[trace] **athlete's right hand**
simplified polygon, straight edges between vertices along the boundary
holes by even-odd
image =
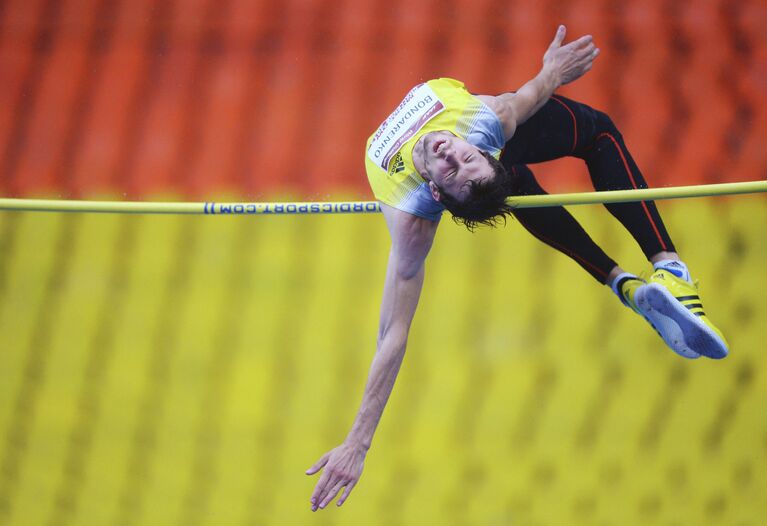
[[[313,475],[324,467],[324,470],[315,488],[311,498],[311,505],[312,511],[325,508],[345,486],[347,488],[337,502],[337,506],[341,506],[347,498],[361,476],[365,457],[368,449],[363,446],[344,442],[344,443],[325,454],[311,467],[306,471],[306,475]]]
[[[559,86],[569,83],[579,78],[591,69],[594,60],[599,54],[600,50],[594,45],[592,35],[584,36],[562,47],[566,32],[565,25],[560,25],[554,38],[543,58],[544,68],[551,68],[558,79]]]

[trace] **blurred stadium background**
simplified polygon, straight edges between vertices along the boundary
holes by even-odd
[[[363,478],[344,507],[311,514],[308,501],[316,479],[302,474],[319,456],[342,441],[356,412],[374,347],[388,239],[381,217],[191,217],[0,213],[0,525],[324,525],[763,524],[767,517],[767,305],[767,199],[747,196],[667,202],[659,205],[678,247],[700,282],[709,312],[729,337],[733,354],[724,361],[685,361],[666,349],[655,333],[568,259],[541,245],[514,223],[499,231],[469,235],[446,219],[428,263],[426,285],[400,377],[367,460]],[[7,197],[173,200],[370,198],[363,167],[364,140],[414,83],[438,76],[459,77],[474,92],[496,93],[515,88],[534,74],[558,22],[567,24],[570,37],[592,32],[603,51],[592,73],[561,92],[611,113],[651,186],[766,179],[767,173],[767,3],[763,0],[532,1],[384,0],[4,0],[0,4],[0,193]],[[572,209],[599,241],[630,270],[648,270],[638,248],[601,207]],[[584,166],[563,161],[534,168],[549,191],[590,190]]]

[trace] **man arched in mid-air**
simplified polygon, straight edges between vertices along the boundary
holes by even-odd
[[[647,282],[623,270],[597,246],[564,207],[514,210],[505,203],[507,195],[544,194],[527,165],[572,155],[584,160],[596,190],[646,188],[646,183],[611,119],[606,114],[555,94],[555,90],[588,72],[599,52],[589,35],[562,46],[566,29],[561,25],[545,55],[540,73],[515,92],[497,96],[471,95],[458,80],[436,79],[416,86],[367,142],[366,166],[370,185],[381,204],[392,241],[382,301],[378,343],[359,412],[344,443],[322,456],[308,471],[310,475],[325,467],[311,498],[312,511],[326,506],[345,488],[337,503],[340,507],[360,478],[364,460],[399,370],[424,279],[424,262],[431,247],[442,211],[446,209],[471,230],[479,224],[491,225],[511,214],[536,237],[572,258],[597,280],[610,287],[622,303],[645,318],[673,351],[687,358],[724,358],[729,351],[723,335],[706,317],[697,290],[684,263],[679,258],[654,203],[646,202],[607,205],[608,210],[622,223],[638,243],[655,270]]]

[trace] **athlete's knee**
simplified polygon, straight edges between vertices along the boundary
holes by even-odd
[[[604,112],[598,110],[594,110],[594,117],[595,127],[594,140],[597,140],[608,135],[617,140],[622,140],[622,136],[614,122],[609,115]]]
[[[574,151],[575,156],[587,159],[594,154],[595,148],[597,142],[612,140],[622,145],[623,140],[622,135],[611,117],[606,113],[584,104],[573,105],[577,123],[577,138],[578,148]]]

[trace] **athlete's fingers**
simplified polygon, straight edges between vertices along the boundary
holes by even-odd
[[[575,49],[580,49],[586,46],[591,43],[593,39],[592,35],[585,35],[567,45]]]
[[[312,496],[313,511],[315,511],[317,507],[324,508],[323,504],[328,496],[332,493],[333,488],[344,480],[336,470],[332,468],[327,468],[323,475],[328,475],[323,482],[323,486],[318,490],[320,491],[315,490],[315,495]]]
[[[593,51],[597,47],[592,43],[581,49],[577,50],[578,55],[583,57],[587,57],[591,55]]]
[[[324,497],[326,491],[331,482],[331,477],[330,472],[326,470],[322,474],[317,484],[311,497],[310,501],[312,505],[312,511],[316,511],[320,503]]]
[[[327,494],[320,504],[320,508],[323,509],[335,498],[343,486],[345,482],[344,480],[339,480],[332,488]]]
[[[322,508],[321,504],[323,503],[329,492],[331,488],[335,485],[337,481],[335,477],[331,474],[325,482],[322,489],[318,493],[313,502],[315,508]]]
[[[352,480],[346,487],[343,494],[342,495],[338,500],[337,502],[337,506],[341,506],[345,501],[356,484],[357,482],[356,480]]]
[[[312,466],[306,471],[306,475],[313,475],[327,463],[330,454],[326,453]]]
[[[565,37],[566,33],[566,29],[564,25],[559,25],[558,29],[552,42],[550,45],[550,49],[554,49],[560,47]]]
[[[594,60],[599,54],[599,50],[600,49],[596,48],[595,49],[588,53],[588,55],[584,56],[582,59],[581,64],[591,66]]]

